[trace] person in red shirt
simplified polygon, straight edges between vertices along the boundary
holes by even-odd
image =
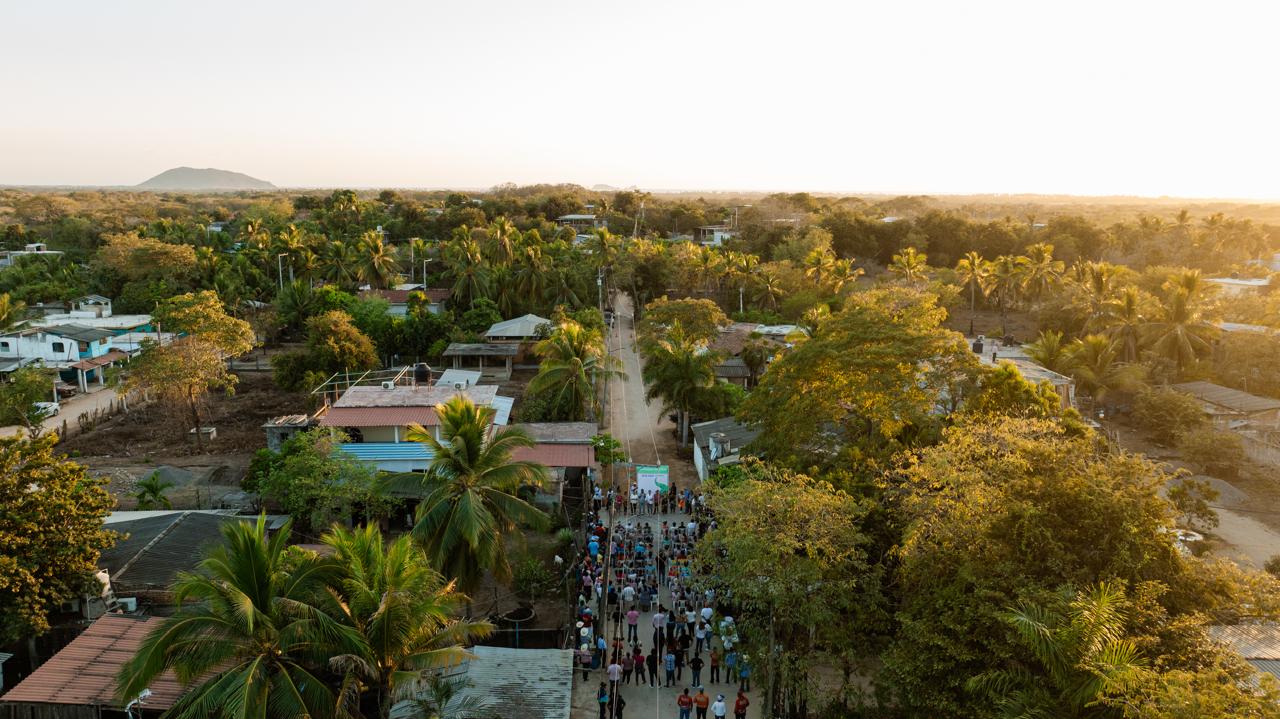
[[[689,689],[686,687],[683,692],[677,699],[677,705],[679,709],[679,719],[690,719],[690,714],[693,703],[693,699],[689,695]]]
[[[745,719],[747,710],[750,703],[749,700],[743,692],[739,690],[734,708],[735,719]]]

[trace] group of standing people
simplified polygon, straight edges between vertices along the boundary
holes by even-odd
[[[594,488],[594,509],[584,527],[586,552],[579,570],[578,620],[579,644],[577,659],[587,682],[592,668],[603,668],[606,674],[597,691],[601,719],[621,719],[626,703],[620,693],[623,685],[674,687],[683,683],[687,667],[690,681],[676,700],[681,719],[690,719],[694,710],[698,719],[727,717],[731,708],[735,718],[744,719],[749,702],[751,664],[738,650],[739,637],[733,616],[723,613],[714,589],[694,575],[693,556],[696,542],[716,525],[701,496],[689,490],[647,493],[632,485],[628,493]],[[719,693],[713,698],[706,690],[705,684],[736,684],[737,694],[732,700]],[[649,645],[647,654],[641,639],[640,615],[651,610]],[[606,616],[613,621],[612,638],[606,637],[602,619]],[[676,519],[659,519],[658,514],[678,513]],[[612,511],[612,524],[605,522],[606,511]],[[667,589],[670,604],[662,599],[662,589]]]

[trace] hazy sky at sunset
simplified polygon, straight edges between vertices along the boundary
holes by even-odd
[[[1265,2],[762,2],[726,1],[564,2],[523,0],[443,2],[133,2],[12,2],[0,4],[0,184],[134,184],[175,165],[238,170],[286,186],[484,187],[503,182],[568,182],[664,188],[914,192],[1042,192],[1280,198],[1276,29],[1280,8]]]

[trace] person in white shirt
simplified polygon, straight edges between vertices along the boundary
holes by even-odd
[[[712,703],[710,708],[713,716],[717,719],[723,719],[727,714],[728,709],[723,694],[718,694],[715,702]]]
[[[705,622],[710,626],[711,622],[714,612],[708,602],[701,610],[701,616],[704,622]]]
[[[624,602],[629,604],[633,602],[635,597],[635,588],[629,584],[623,588],[621,595]]]

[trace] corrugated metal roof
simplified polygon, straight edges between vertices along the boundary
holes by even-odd
[[[599,425],[592,422],[538,422],[536,423],[522,423],[510,425],[523,431],[539,443],[575,443],[590,444],[592,437],[599,433]]]
[[[460,698],[469,698],[480,703],[478,714],[506,719],[569,719],[572,699],[573,651],[557,649],[518,649],[499,647],[477,646],[471,649],[474,658],[466,662],[461,676],[465,679],[465,685],[459,692]],[[405,715],[393,710],[392,717]]]
[[[434,456],[430,449],[424,445],[416,442],[384,442],[382,443],[347,443],[339,445],[339,449],[350,456],[363,461],[406,460],[422,459],[429,460]]]
[[[434,426],[439,424],[439,419],[434,409],[430,407],[338,407],[334,406],[319,418],[319,425],[326,427],[363,427],[406,426],[413,422],[426,426]]]
[[[1280,660],[1248,660],[1250,665],[1260,672],[1270,674],[1280,679]]]
[[[414,387],[396,386],[390,389],[367,386],[352,386],[334,403],[334,407],[433,407],[461,394],[469,398],[477,405],[489,406],[497,392],[497,387],[493,385],[473,386],[458,390],[450,386],[419,385]]]
[[[493,343],[450,343],[442,356],[447,357],[472,357],[476,356],[497,357],[514,357],[519,354],[519,346],[515,344]]]
[[[1232,625],[1215,625],[1208,628],[1209,636],[1227,645],[1249,660],[1280,660],[1280,625],[1272,622],[1265,623]]]
[[[109,529],[128,536],[100,555],[100,566],[108,571],[114,589],[117,593],[147,588],[168,588],[179,572],[192,570],[204,555],[207,548],[222,541],[221,528],[226,522],[243,521],[256,521],[256,517],[242,517],[196,512],[177,512],[133,521],[111,523]]]
[[[92,342],[112,336],[112,332],[104,329],[75,324],[64,324],[44,328],[45,332],[81,342]]]
[[[1174,389],[1191,395],[1201,400],[1235,412],[1246,414],[1280,409],[1280,400],[1256,396],[1245,392],[1203,381],[1197,381],[1172,385]]]
[[[485,333],[484,337],[491,338],[501,337],[530,338],[535,337],[540,326],[552,324],[551,320],[532,314],[525,315],[493,324]]]
[[[32,703],[116,707],[121,706],[115,699],[116,675],[120,668],[135,655],[148,631],[163,620],[155,617],[142,618],[119,615],[105,615],[97,620],[80,635],[0,699],[0,703]],[[144,703],[145,709],[162,710],[171,708],[184,691],[173,675],[167,672],[149,683],[152,694]]]
[[[735,450],[754,440],[760,433],[760,429],[750,427],[738,422],[733,416],[696,424],[691,427],[697,446],[708,447],[711,434],[720,433],[725,434]]]
[[[496,413],[493,422],[494,425],[504,426],[508,424],[515,400],[509,397],[495,396],[491,406],[495,409]]]
[[[512,458],[521,461],[533,461],[548,467],[590,467],[595,465],[594,450],[590,445],[562,444],[549,444],[541,443],[529,448],[517,448],[512,451]]]
[[[482,378],[482,373],[478,371],[449,368],[444,371],[439,379],[436,380],[434,384],[438,386],[452,387],[456,384],[461,384],[467,386],[479,384]]]

